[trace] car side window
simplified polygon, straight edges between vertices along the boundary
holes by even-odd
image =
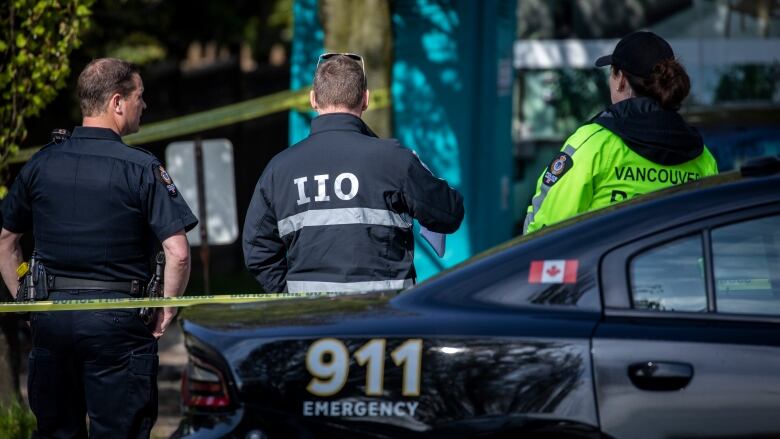
[[[696,235],[679,239],[645,251],[634,257],[630,263],[630,273],[633,308],[646,310],[665,311],[707,312],[707,303],[704,264],[701,235]]]
[[[714,229],[711,234],[715,283],[716,312],[747,314],[755,314],[780,316],[780,215],[751,220]]]

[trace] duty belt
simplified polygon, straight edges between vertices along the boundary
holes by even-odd
[[[126,281],[102,281],[78,278],[72,278],[63,276],[49,275],[47,280],[49,291],[58,290],[106,290],[127,293],[134,296],[142,296],[144,287],[142,282],[138,280]]]

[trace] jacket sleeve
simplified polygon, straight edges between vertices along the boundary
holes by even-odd
[[[463,197],[458,191],[448,185],[446,181],[437,177],[424,165],[413,151],[407,150],[406,174],[402,186],[402,195],[410,214],[429,230],[439,233],[453,233],[459,228],[464,216]]]
[[[284,291],[286,285],[287,262],[286,257],[286,247],[279,235],[277,223],[268,195],[271,189],[270,183],[271,179],[268,169],[261,177],[257,184],[249,206],[244,225],[243,236],[243,249],[246,267],[261,285],[266,292],[273,293]]]
[[[593,198],[593,172],[592,159],[584,154],[574,155],[576,151],[568,141],[563,149],[558,153],[544,170],[537,182],[535,194],[528,208],[523,230],[524,234],[531,233],[551,224],[557,223],[588,210]]]
[[[704,154],[706,154],[707,158],[708,165],[707,170],[705,176],[717,175],[719,172],[717,162],[708,147],[705,144],[704,149]]]
[[[139,195],[143,212],[150,228],[161,243],[179,231],[183,230],[187,232],[191,230],[197,225],[198,221],[184,199],[182,194],[178,193],[173,181],[164,169],[159,161],[154,160],[144,167]]]

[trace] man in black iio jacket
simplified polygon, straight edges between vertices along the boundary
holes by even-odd
[[[246,266],[267,292],[313,292],[392,290],[410,287],[415,281],[412,217],[432,232],[451,233],[457,230],[464,216],[463,197],[444,181],[433,175],[412,150],[405,148],[396,139],[379,139],[360,118],[367,107],[369,97],[362,58],[354,54],[325,54],[320,57],[310,98],[311,105],[320,115],[311,122],[311,136],[272,158],[257,183],[244,225],[243,246]]]

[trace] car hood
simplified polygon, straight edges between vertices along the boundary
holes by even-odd
[[[282,298],[251,303],[228,305],[217,304],[213,305],[199,305],[187,308],[182,312],[181,318],[206,327],[223,330],[253,329],[291,324],[322,323],[323,319],[367,313],[373,314],[378,310],[384,310],[389,299],[398,294],[382,292],[380,293],[358,293],[349,295],[325,296],[310,298]]]
[[[382,317],[397,316],[403,313],[389,305],[389,301],[399,294],[394,292],[381,292],[377,293],[361,293],[339,296],[326,296],[311,298],[286,298],[250,303],[227,305],[223,304],[205,305],[198,305],[187,308],[180,315],[181,323],[187,331],[229,334],[240,336],[250,333],[254,335],[277,336],[296,328],[310,330],[314,326],[341,326],[350,321],[356,320],[374,319]]]
[[[417,288],[401,293],[371,293],[330,298],[300,299],[237,305],[213,305],[192,307],[183,312],[182,319],[188,351],[227,372],[230,386],[244,409],[252,413],[272,413],[272,419],[290,418],[292,423],[326,423],[364,433],[398,428],[405,432],[438,431],[457,425],[459,429],[477,428],[476,423],[500,418],[500,422],[530,422],[538,413],[562,415],[587,425],[596,425],[590,382],[582,377],[591,377],[588,340],[599,314],[578,311],[550,312],[513,310],[509,312],[444,306],[431,307],[409,299]],[[325,341],[342,346],[345,352],[352,354],[371,346],[381,346],[387,368],[381,372],[384,389],[382,395],[368,395],[365,388],[368,368],[353,364],[342,388],[330,396],[308,390],[313,378],[309,365],[311,347]],[[339,416],[319,417],[307,414],[312,405],[325,400],[337,404],[402,404],[407,415],[379,417],[366,424],[366,419]],[[419,396],[402,394],[406,366],[400,367],[393,356],[410,348],[419,342],[418,382],[425,387]],[[487,399],[471,389],[510,389],[496,399]],[[525,405],[518,405],[519,397],[537,390],[541,394]],[[518,371],[518,365],[526,363],[533,365]]]

